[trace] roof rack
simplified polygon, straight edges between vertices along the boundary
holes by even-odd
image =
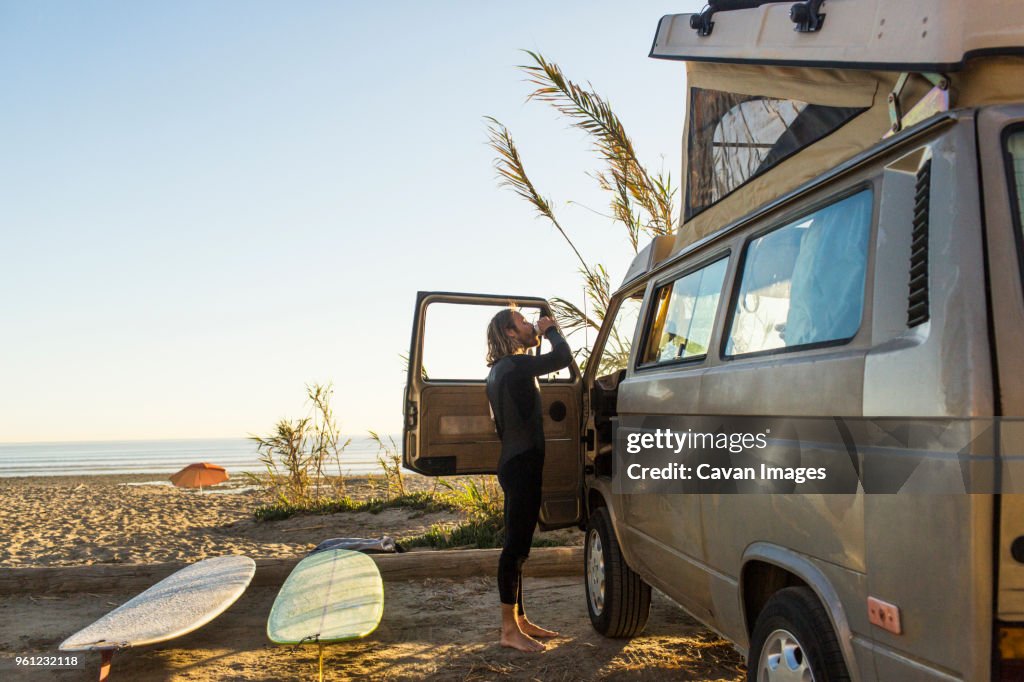
[[[823,25],[825,16],[821,11],[821,6],[824,0],[806,0],[794,3],[793,0],[710,0],[704,10],[697,14],[690,15],[690,27],[696,31],[699,36],[707,36],[711,34],[714,26],[713,16],[717,12],[756,8],[766,4],[777,3],[793,3],[790,10],[790,19],[796,24],[795,29],[800,32],[814,32],[820,30]]]

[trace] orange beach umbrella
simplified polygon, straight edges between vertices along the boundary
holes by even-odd
[[[187,466],[170,477],[170,481],[177,487],[193,488],[215,485],[229,479],[228,473],[225,468],[217,465],[206,463],[195,463]]]

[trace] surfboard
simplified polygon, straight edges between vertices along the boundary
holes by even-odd
[[[383,613],[384,599],[382,578],[375,563],[369,556],[356,551],[338,549],[318,552],[303,559],[292,571],[279,591],[268,618],[267,633],[270,640],[278,644],[325,644],[361,638],[373,632],[380,623]]]
[[[244,593],[255,572],[255,562],[246,556],[226,556],[199,561],[172,574],[62,642],[58,648],[62,651],[99,651],[102,655],[100,679],[105,679],[113,652],[121,649],[163,642],[192,632],[220,615]]]

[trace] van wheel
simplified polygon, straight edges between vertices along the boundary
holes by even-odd
[[[808,587],[790,587],[781,590],[771,597],[757,618],[751,642],[747,678],[747,682],[849,682],[849,677],[837,639],[825,609]]]
[[[639,634],[645,627],[650,611],[651,588],[624,561],[612,527],[607,509],[602,507],[594,511],[588,522],[585,549],[585,581],[588,611],[594,628],[603,635],[614,638],[628,638]]]

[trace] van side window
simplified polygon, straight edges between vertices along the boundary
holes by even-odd
[[[1015,198],[1017,203],[1016,210],[1018,217],[1018,230],[1024,230],[1024,131],[1015,132],[1007,137],[1007,152],[1011,164],[1010,171],[1012,178],[1011,196]]]
[[[640,364],[657,364],[703,358],[707,353],[728,261],[725,257],[715,262],[659,287],[654,294],[652,309],[648,315],[646,339]]]
[[[734,303],[725,354],[732,356],[827,343],[839,343],[851,339],[860,327],[863,305],[868,246],[872,217],[872,191],[864,190],[752,240],[746,245],[739,291]]]

